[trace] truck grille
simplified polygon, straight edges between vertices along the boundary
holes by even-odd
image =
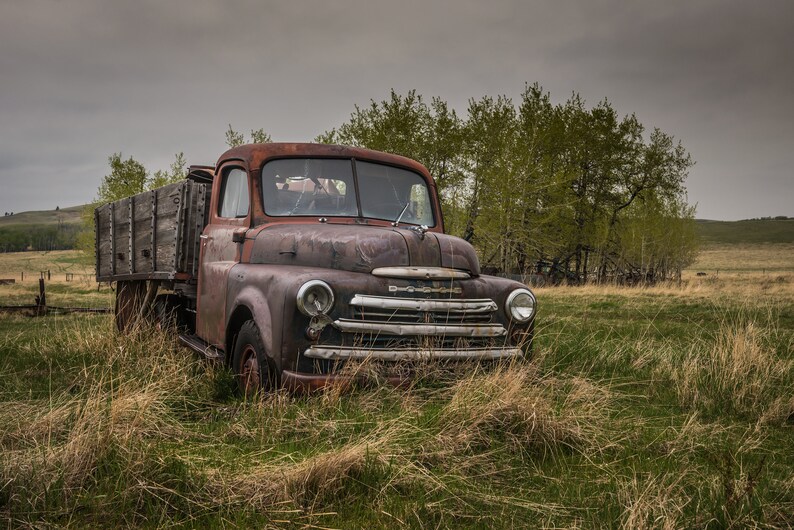
[[[353,309],[353,320],[370,323],[409,324],[433,324],[445,326],[450,325],[475,325],[487,324],[492,321],[493,314],[497,309],[496,303],[489,299],[426,299],[404,298],[362,295],[356,295],[350,300],[350,305]]]
[[[338,318],[332,325],[342,333],[342,344],[364,347],[401,349],[420,348],[465,348],[491,346],[495,343],[503,344],[507,333],[503,325],[494,321],[493,315],[497,308],[496,302],[489,299],[426,299],[355,295],[349,303],[353,310],[352,318]]]
[[[303,354],[308,358],[333,362],[354,359],[367,359],[381,361],[412,361],[424,359],[449,360],[471,359],[488,360],[511,358],[522,355],[521,347],[509,345],[507,330],[495,317],[498,306],[492,299],[424,299],[365,295],[357,294],[348,302],[353,311],[349,318],[338,318],[332,323],[338,334],[335,341],[312,345]]]

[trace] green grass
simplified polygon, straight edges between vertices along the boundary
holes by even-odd
[[[109,316],[73,315],[32,319],[0,314],[0,517],[10,526],[231,526],[363,528],[426,527],[687,527],[700,528],[794,526],[794,399],[792,290],[786,282],[774,294],[750,293],[748,285],[711,283],[650,290],[599,288],[541,290],[535,358],[531,363],[475,372],[442,384],[431,377],[404,391],[386,387],[300,397],[277,393],[246,402],[233,395],[230,374],[177,348],[171,335],[149,332],[127,338],[115,335]],[[74,292],[75,301],[90,295]]]
[[[697,233],[706,244],[747,244],[770,243],[794,243],[794,219],[754,219],[756,220],[726,221],[697,220],[696,225]]]

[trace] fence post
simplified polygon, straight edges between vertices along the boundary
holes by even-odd
[[[39,296],[36,297],[37,308],[36,311],[37,315],[42,315],[46,314],[46,301],[45,282],[42,277],[39,281]]]

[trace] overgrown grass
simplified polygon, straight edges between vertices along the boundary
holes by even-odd
[[[224,369],[198,360],[175,344],[173,335],[148,330],[120,338],[113,330],[110,316],[72,315],[34,319],[0,314],[0,515],[9,526],[80,526],[449,527],[564,527],[683,528],[791,527],[794,523],[794,426],[792,352],[791,283],[770,289],[721,281],[651,289],[541,289],[538,334],[533,361],[465,371],[441,385],[432,370],[408,389],[381,387],[297,397],[280,391],[245,401],[232,393],[232,379]]]

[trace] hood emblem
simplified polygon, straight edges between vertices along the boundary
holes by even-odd
[[[389,292],[395,293],[399,292],[414,293],[421,293],[430,294],[434,293],[443,294],[462,294],[462,289],[459,287],[452,287],[448,288],[444,287],[426,287],[428,286],[420,287],[408,286],[402,287],[391,285],[388,286]]]
[[[426,232],[430,229],[427,225],[421,225],[419,226],[412,226],[408,228],[410,230],[418,234],[420,238],[420,239],[424,240]]]

